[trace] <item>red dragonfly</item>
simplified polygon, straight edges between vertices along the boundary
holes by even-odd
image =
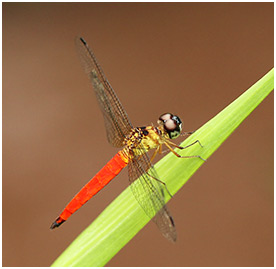
[[[65,208],[56,220],[51,225],[51,229],[58,227],[63,223],[75,212],[114,178],[119,174],[122,169],[128,165],[128,173],[132,191],[136,199],[145,212],[157,225],[165,237],[171,241],[176,241],[176,231],[174,222],[164,201],[165,193],[171,195],[168,190],[165,183],[159,180],[155,170],[151,162],[158,152],[162,153],[162,143],[179,158],[191,158],[196,157],[203,159],[199,156],[181,156],[174,151],[173,147],[184,149],[196,143],[200,143],[198,140],[185,147],[180,147],[169,140],[176,138],[180,135],[182,128],[182,123],[179,117],[170,113],[166,113],[160,116],[158,122],[158,127],[151,126],[134,128],[114,91],[105,76],[93,53],[83,38],[76,38],[76,45],[82,64],[92,83],[99,104],[104,117],[105,126],[109,143],[115,147],[122,148],[78,193]],[[156,149],[150,161],[147,152],[151,149]],[[182,134],[191,134],[192,132]]]

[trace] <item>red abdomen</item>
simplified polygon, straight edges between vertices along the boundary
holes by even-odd
[[[50,228],[53,229],[60,226],[64,222],[77,210],[98,192],[111,181],[114,177],[118,175],[123,168],[128,164],[128,160],[124,156],[122,151],[119,151],[96,175],[89,181],[71,201],[65,208],[58,218],[53,223]]]

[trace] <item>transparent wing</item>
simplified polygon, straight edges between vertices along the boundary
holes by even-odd
[[[168,240],[172,241],[176,241],[176,231],[173,220],[168,209],[165,204],[164,196],[167,191],[163,184],[159,182],[155,169],[152,167],[147,154],[139,155],[134,156],[128,166],[129,178],[131,185],[130,185],[133,193],[136,199],[145,212],[157,225],[161,232]],[[141,154],[143,153],[141,149]]]
[[[123,108],[119,100],[104,74],[93,53],[83,38],[77,37],[75,40],[76,47],[81,61],[85,71],[88,75],[92,83],[99,104],[104,117],[105,126],[108,140],[113,146],[118,147],[122,147],[124,139],[130,132],[133,127],[128,118],[127,114]]]

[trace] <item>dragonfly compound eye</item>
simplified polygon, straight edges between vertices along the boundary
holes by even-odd
[[[179,117],[170,113],[165,113],[159,117],[159,121],[161,121],[163,125],[165,130],[168,134],[170,138],[170,139],[174,139],[178,137],[180,135],[182,128],[182,123]]]

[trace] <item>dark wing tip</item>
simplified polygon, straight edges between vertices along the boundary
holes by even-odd
[[[79,37],[79,40],[85,45],[87,45],[87,42],[81,37]]]

